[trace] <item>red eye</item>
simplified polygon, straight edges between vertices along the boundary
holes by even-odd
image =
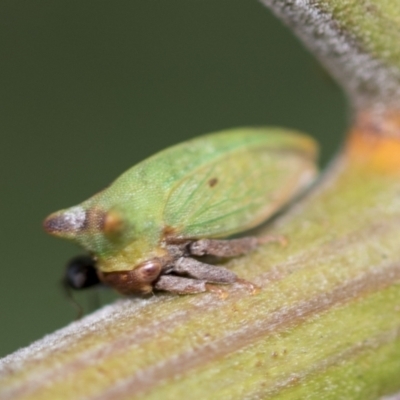
[[[160,260],[156,259],[154,259],[143,263],[137,267],[134,271],[138,281],[149,283],[153,281],[157,278],[161,271],[162,267]]]
[[[153,289],[153,283],[159,276],[162,270],[163,264],[159,259],[153,259],[138,265],[135,269],[127,271],[119,271],[107,273],[100,273],[100,279],[105,283],[111,286],[118,291],[123,294],[129,295],[137,293],[145,294],[147,293],[151,293]]]

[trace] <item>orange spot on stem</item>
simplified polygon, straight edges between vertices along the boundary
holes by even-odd
[[[346,153],[350,160],[362,164],[375,171],[387,173],[400,173],[400,112],[395,112],[364,112],[358,115],[354,127],[350,133],[346,146]]]

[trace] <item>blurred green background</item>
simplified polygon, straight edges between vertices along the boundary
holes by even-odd
[[[322,160],[326,162],[339,147],[346,124],[345,103],[341,92],[293,36],[271,13],[255,0],[212,0],[36,1],[2,0],[0,7],[1,200],[0,357],[67,324],[74,318],[75,312],[60,292],[59,283],[66,260],[81,252],[71,244],[46,236],[41,227],[42,220],[49,212],[78,203],[104,187],[127,168],[151,154],[170,145],[203,133],[243,125],[281,125],[301,129],[317,138],[322,143]],[[88,309],[93,298],[82,294],[78,297]],[[103,304],[114,296],[110,293],[100,293]]]

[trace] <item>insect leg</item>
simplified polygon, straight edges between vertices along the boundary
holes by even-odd
[[[234,257],[239,255],[244,254],[254,249],[258,246],[258,239],[255,237],[244,237],[244,238],[228,240],[202,239],[192,242],[189,246],[189,251],[191,255],[200,256],[207,255],[211,255],[219,257]]]
[[[192,294],[199,293],[207,291],[206,282],[204,281],[176,276],[170,275],[161,275],[157,281],[154,286],[155,289],[174,293],[181,294]]]
[[[229,270],[223,267],[203,263],[194,259],[186,257],[180,257],[175,263],[173,268],[173,272],[180,274],[189,276],[189,277],[208,282],[209,283],[219,283],[232,284],[236,282],[237,278],[236,274]]]
[[[233,257],[245,254],[255,249],[258,245],[270,242],[279,242],[282,244],[286,244],[286,239],[281,236],[264,236],[260,237],[246,237],[235,239],[220,240],[210,239],[202,239],[192,242],[189,246],[189,254],[197,256],[210,255],[220,257]]]

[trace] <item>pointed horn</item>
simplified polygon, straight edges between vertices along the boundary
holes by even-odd
[[[71,208],[53,213],[46,218],[43,224],[45,231],[53,235],[63,237],[73,237],[77,233],[85,226],[86,218],[86,212],[81,206],[77,206]]]

